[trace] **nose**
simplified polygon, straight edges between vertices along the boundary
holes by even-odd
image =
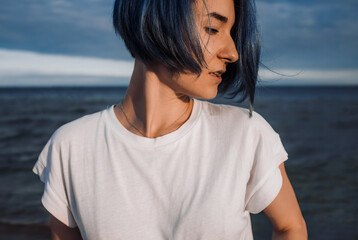
[[[238,53],[234,40],[230,37],[229,36],[225,42],[224,40],[223,46],[219,52],[219,53],[218,57],[228,63],[232,63],[237,61],[239,57],[238,54]]]

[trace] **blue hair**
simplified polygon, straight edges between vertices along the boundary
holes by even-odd
[[[228,94],[230,98],[234,98],[241,93],[241,97],[237,102],[242,102],[247,98],[249,98],[250,110],[250,118],[252,115],[255,92],[260,61],[261,51],[260,37],[257,26],[256,17],[256,8],[254,0],[234,0],[235,8],[235,15],[236,17],[234,25],[231,31],[231,34],[239,54],[239,59],[235,62],[227,65],[227,71],[222,75],[223,79],[218,88],[219,94]]]
[[[206,65],[201,47],[195,20],[194,8],[195,0],[116,0],[114,4],[113,15],[113,23],[116,34],[120,35],[132,56],[141,60],[147,65],[159,64],[165,67],[173,73],[191,72],[199,75],[201,71]],[[235,101],[241,102],[248,98],[250,103],[250,117],[252,113],[260,59],[260,39],[257,28],[256,19],[256,9],[254,0],[234,0],[235,10],[235,22],[231,32],[232,37],[238,51],[239,57],[238,61],[228,64],[226,72],[222,76],[223,80],[218,87],[218,93],[222,95],[226,94]],[[241,99],[235,98],[241,93]]]
[[[193,0],[179,0],[175,1],[167,0],[116,0],[114,5],[113,18],[113,23],[117,34],[120,34],[132,56],[140,59],[147,65],[159,64],[163,65],[172,72],[183,72],[187,70],[200,75],[201,70],[204,65],[204,57],[201,48],[196,29],[194,13],[192,8]]]

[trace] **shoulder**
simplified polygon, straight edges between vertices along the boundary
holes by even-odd
[[[61,126],[55,131],[51,137],[51,139],[55,144],[59,144],[71,142],[75,142],[79,143],[81,140],[86,139],[87,136],[95,131],[98,125],[100,124],[105,110],[104,110],[93,113],[85,115],[81,117],[67,123]]]
[[[242,107],[224,104],[214,103],[206,101],[202,101],[203,107],[203,111],[208,115],[212,117],[218,117],[227,120],[234,119],[239,120],[243,120],[249,117],[249,113],[248,109],[242,108]]]
[[[274,131],[272,127],[266,119],[259,113],[255,111],[252,112],[252,117],[249,116],[249,109],[242,107],[232,105],[211,103],[212,102],[205,102],[203,108],[204,112],[208,115],[217,119],[224,125],[233,128],[238,127],[241,129],[251,130],[257,132],[265,134],[266,133]]]

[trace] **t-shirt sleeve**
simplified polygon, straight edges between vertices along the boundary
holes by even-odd
[[[256,214],[264,210],[276,197],[281,189],[283,180],[279,166],[280,164],[288,159],[288,155],[282,143],[279,135],[262,116],[255,112],[253,112],[253,116],[255,119],[257,137],[255,141],[255,148],[253,160],[250,172],[250,176],[247,185],[245,197],[245,209],[251,213]]]
[[[32,171],[39,176],[41,181],[44,183],[44,191],[42,196],[41,201],[43,205],[48,211],[52,215],[66,225],[72,228],[76,227],[77,225],[71,212],[69,204],[66,190],[65,179],[68,174],[64,168],[65,164],[61,150],[60,144],[56,137],[56,131],[45,146],[40,154],[38,159],[33,168]]]

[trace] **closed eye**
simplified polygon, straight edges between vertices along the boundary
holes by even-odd
[[[209,35],[213,35],[219,32],[218,31],[218,30],[213,28],[207,27],[206,26],[205,30]]]

